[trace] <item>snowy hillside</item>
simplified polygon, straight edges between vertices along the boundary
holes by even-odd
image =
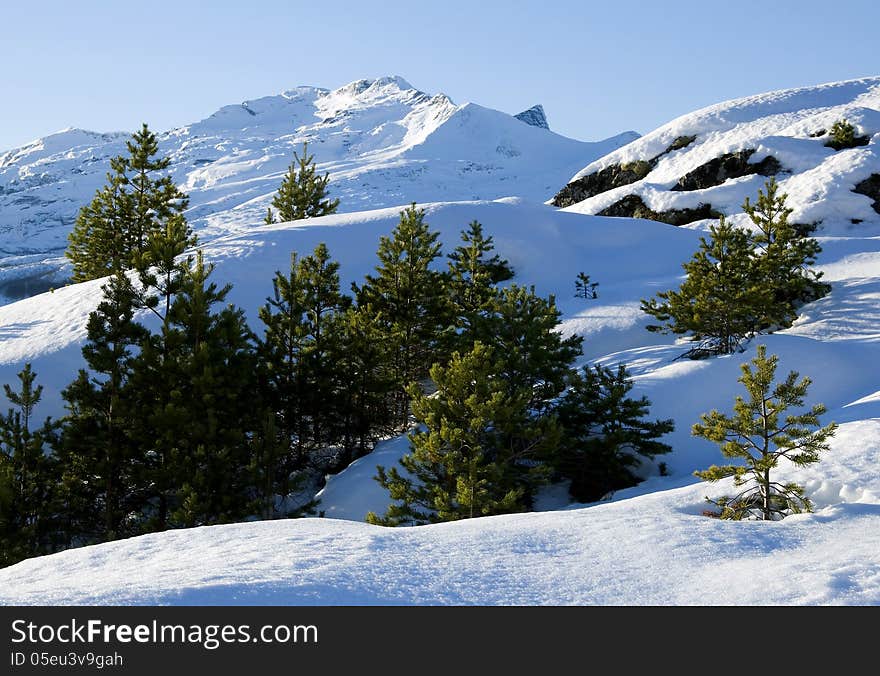
[[[746,196],[754,198],[768,176],[775,175],[794,210],[790,220],[801,223],[818,223],[823,233],[862,233],[880,226],[880,155],[877,144],[880,132],[880,78],[868,78],[776,92],[721,103],[681,117],[581,169],[552,202],[584,214],[637,215],[650,209],[660,221],[700,224],[710,211],[724,214],[740,225],[748,221],[740,208]],[[832,126],[841,119],[850,122],[861,145],[837,151],[826,146]]]
[[[456,105],[443,94],[432,96],[416,89],[399,77],[356,81],[333,91],[312,87],[301,87],[241,104],[225,106],[202,121],[160,135],[160,154],[170,156],[172,177],[191,198],[187,217],[204,241],[258,224],[294,155],[307,140],[321,171],[330,171],[332,194],[341,199],[341,210],[350,212],[417,201],[475,199],[521,196],[532,201],[545,201],[575,169],[638,137],[632,132],[596,143],[579,142],[550,132],[540,106],[529,110],[526,121],[473,104]],[[0,155],[0,298],[18,298],[59,285],[63,278],[63,250],[77,212],[104,182],[111,157],[124,153],[129,134],[101,134],[71,128]]]
[[[591,200],[565,210],[514,200],[427,203],[427,218],[449,252],[469,220],[478,219],[516,270],[518,283],[535,284],[540,294],[556,293],[564,318],[563,330],[584,335],[583,362],[626,363],[636,379],[635,393],[652,399],[651,417],[675,419],[666,477],[651,466],[645,482],[596,505],[566,505],[564,486],[546,491],[538,506],[548,511],[405,529],[386,529],[362,523],[367,510],[383,511],[388,497],[372,479],[376,464],[391,465],[408,449],[404,439],[391,439],[329,481],[319,496],[325,518],[241,524],[162,533],[29,560],[0,571],[0,603],[355,604],[880,604],[880,220],[867,197],[850,188],[876,172],[880,78],[753,97],[713,107],[678,120],[586,168],[587,173],[658,154],[683,134],[696,136],[691,146],[668,153],[652,170],[668,172],[614,190],[639,192],[653,210],[664,206],[649,199],[696,199],[690,192],[669,190],[680,178],[719,153],[755,146],[790,149],[777,159],[790,173],[777,175],[794,202],[796,220],[822,219],[820,266],[833,291],[805,308],[792,328],[753,340],[743,353],[697,361],[679,359],[685,348],[671,337],[647,332],[638,301],[677,284],[707,220],[682,228],[654,221],[589,215]],[[723,460],[717,446],[690,436],[690,426],[709,408],[731,411],[741,364],[754,357],[758,343],[780,357],[779,378],[794,369],[813,379],[808,403],[823,402],[840,428],[820,462],[805,468],[780,465],[780,479],[800,482],[817,511],[776,522],[725,522],[703,516],[704,497],[725,494],[731,486],[699,483],[691,473]],[[322,240],[341,263],[343,288],[372,268],[378,237],[394,228],[399,207],[251,228],[213,240],[204,251],[217,264],[216,277],[235,284],[229,299],[243,307],[257,330],[256,309],[270,291],[272,270],[286,267],[291,249],[306,253]],[[31,360],[47,390],[37,416],[62,413],[58,392],[82,363],[79,350],[87,314],[98,303],[100,282],[88,282],[0,307],[0,382],[11,382],[24,360]],[[808,135],[844,116],[870,139],[867,145],[836,152]],[[747,175],[704,190],[702,198],[734,212],[746,194],[753,198],[765,178]],[[574,299],[574,279],[581,270],[600,283],[598,300]],[[683,161],[703,145],[706,154]],[[596,195],[592,206],[613,197]]]

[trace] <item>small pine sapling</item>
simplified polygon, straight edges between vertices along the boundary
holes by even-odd
[[[737,395],[732,418],[715,410],[701,416],[701,422],[693,425],[692,434],[719,444],[724,457],[741,459],[745,464],[714,466],[693,474],[712,483],[728,477],[734,477],[734,487],[743,489],[736,495],[707,500],[721,509],[720,518],[737,520],[748,518],[775,520],[792,513],[811,512],[813,507],[802,486],[792,482],[781,483],[770,476],[783,457],[799,467],[818,462],[821,452],[828,450],[828,441],[836,431],[836,422],[820,427],[819,416],[826,412],[825,405],[817,404],[804,413],[785,414],[791,408],[802,408],[811,380],[806,377],[798,381],[799,373],[792,371],[782,383],[773,383],[778,362],[776,354],[767,358],[765,346],[759,345],[755,359],[742,366],[742,375],[739,379],[748,392],[748,401]]]
[[[595,282],[591,282],[590,277],[583,272],[579,272],[575,284],[575,298],[582,298],[586,300],[599,298],[596,289],[599,283]]]

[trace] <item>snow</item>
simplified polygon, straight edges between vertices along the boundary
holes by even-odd
[[[477,218],[515,268],[517,283],[535,285],[538,294],[555,294],[564,318],[561,331],[585,336],[583,362],[626,363],[635,379],[634,394],[651,398],[651,417],[675,419],[665,477],[652,464],[644,468],[646,481],[594,505],[564,504],[564,486],[551,487],[540,496],[538,512],[411,528],[387,529],[363,523],[366,511],[384,512],[389,497],[373,479],[376,465],[392,466],[408,450],[405,437],[389,439],[329,481],[318,495],[320,518],[245,523],[167,532],[35,558],[0,571],[0,604],[473,604],[880,605],[880,221],[862,210],[866,198],[848,191],[847,178],[873,171],[876,135],[870,146],[829,154],[818,138],[802,144],[784,129],[806,131],[839,115],[843,105],[863,110],[861,120],[874,120],[880,77],[752,97],[710,108],[678,120],[600,161],[597,166],[663,148],[678,134],[697,133],[702,142],[733,149],[735,137],[758,139],[797,168],[782,183],[803,213],[823,214],[819,266],[832,286],[832,294],[804,307],[792,328],[753,340],[742,353],[700,361],[680,359],[686,347],[676,338],[647,332],[638,301],[681,282],[681,264],[695,251],[702,226],[676,228],[658,222],[595,217],[578,208],[558,210],[523,199],[433,201],[422,204],[448,253],[469,221]],[[807,404],[822,402],[829,408],[822,421],[841,425],[820,462],[802,469],[783,462],[778,477],[803,484],[817,511],[776,522],[726,522],[702,516],[706,497],[729,493],[730,483],[702,484],[691,473],[724,460],[717,446],[690,436],[690,426],[712,407],[730,413],[739,385],[740,365],[755,356],[758,343],[780,357],[778,378],[795,369],[812,380]],[[322,240],[340,262],[343,288],[373,268],[379,236],[391,231],[406,201],[390,207],[260,227],[243,210],[236,225],[204,246],[218,280],[235,284],[229,299],[243,307],[257,331],[256,310],[270,291],[272,273],[287,266],[291,250],[307,253]],[[24,359],[30,360],[46,388],[38,416],[63,414],[59,392],[80,366],[85,319],[98,302],[100,281],[65,288],[0,307],[0,382],[12,382]],[[707,191],[733,205],[762,184],[751,176]],[[366,82],[334,95],[347,111],[353,98],[396,85]],[[599,283],[597,300],[574,298],[574,279],[582,270]],[[449,131],[472,114],[485,121],[496,115],[474,105],[454,110]],[[668,185],[643,183],[639,188],[666,198]],[[675,160],[692,168],[712,153],[684,163],[685,148]],[[530,134],[549,134],[510,118]],[[866,216],[864,224],[849,222],[859,212]],[[515,141],[527,148],[530,135]]]
[[[645,179],[598,195],[567,208],[578,213],[597,213],[627,195],[637,194],[655,211],[696,207],[700,203],[708,203],[739,225],[748,222],[740,207],[746,197],[754,198],[766,179],[758,175],[730,180],[719,186],[693,191],[671,191],[680,177],[724,153],[755,149],[749,161],[755,164],[771,154],[782,164],[783,173],[777,177],[781,191],[787,194],[793,222],[818,223],[823,234],[844,234],[852,229],[852,219],[862,220],[859,231],[880,227],[880,215],[872,209],[870,198],[850,192],[857,183],[874,173],[880,173],[880,156],[876,150],[880,135],[880,76],[758,95],[717,104],[683,116],[584,167],[572,177],[571,181],[614,164],[650,159],[662,154],[677,137],[694,135],[697,139],[685,148],[664,155]],[[844,118],[854,126],[856,134],[870,137],[869,145],[837,152],[824,146],[828,136],[811,137]],[[706,221],[691,226],[706,229]]]
[[[577,141],[525,124],[510,115],[471,104],[457,105],[443,94],[430,96],[398,76],[352,82],[335,90],[301,86],[281,93],[224,107],[200,122],[159,134],[159,152],[172,160],[169,170],[176,183],[191,196],[186,216],[204,242],[260,224],[295,152],[307,141],[320,171],[330,173],[330,192],[341,199],[341,210],[352,212],[419,201],[485,199],[518,196],[534,201],[545,201],[577,168],[638,136],[632,132],[594,143]],[[0,155],[0,303],[25,296],[19,285],[3,284],[7,280],[31,279],[42,284],[41,290],[62,284],[69,269],[62,255],[77,212],[105,182],[111,156],[125,154],[129,133],[105,134],[69,129]]]

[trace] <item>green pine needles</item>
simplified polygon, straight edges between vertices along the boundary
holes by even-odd
[[[164,229],[170,218],[184,219],[182,215],[188,204],[188,197],[176,187],[170,176],[164,174],[170,163],[170,158],[157,157],[158,140],[145,123],[127,143],[128,157],[118,156],[111,160],[111,171],[107,175],[107,184],[97,191],[92,201],[81,209],[69,238],[69,246],[65,253],[73,267],[72,280],[78,282],[103,277],[119,271],[137,267],[151,235]]]
[[[743,464],[712,466],[705,470],[695,472],[696,476],[712,483],[733,476],[735,487],[743,489],[736,494],[707,500],[721,509],[720,517],[726,519],[758,518],[764,520],[780,519],[789,514],[812,511],[812,503],[805,495],[803,487],[793,482],[779,483],[771,474],[783,458],[798,466],[804,466],[817,462],[837,428],[836,423],[820,426],[819,417],[826,412],[824,405],[818,403],[803,413],[786,414],[789,409],[802,409],[810,382],[808,377],[798,380],[799,373],[792,371],[783,382],[773,383],[779,359],[775,354],[767,358],[765,345],[758,345],[756,358],[742,366],[742,375],[739,380],[745,387],[748,398],[737,396],[732,418],[715,410],[702,416],[701,421],[693,426],[692,434],[719,444],[725,457],[739,459]]]
[[[332,199],[328,197],[329,172],[320,177],[314,162],[314,155],[308,153],[308,143],[303,143],[301,155],[294,151],[294,161],[290,165],[272,202],[272,206],[268,208],[264,223],[269,224],[310,218],[336,213],[339,205],[339,199]]]
[[[659,293],[655,298],[642,301],[642,310],[661,322],[647,326],[648,330],[666,333],[688,334],[698,343],[687,353],[692,357],[732,353],[741,349],[742,344],[755,335],[788,327],[796,319],[798,307],[828,294],[830,286],[820,281],[822,274],[811,269],[821,248],[816,240],[808,236],[814,227],[797,225],[787,221],[792,210],[785,206],[786,194],[780,194],[775,179],[770,179],[754,204],[747,198],[743,208],[755,227],[751,231],[733,226],[722,217],[718,224],[710,227],[709,238],[701,237],[699,250],[682,266],[688,276],[678,289]]]

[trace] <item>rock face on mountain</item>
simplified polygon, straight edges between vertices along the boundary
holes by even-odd
[[[768,178],[774,176],[788,196],[787,205],[793,209],[792,222],[818,224],[820,232],[846,231],[857,226],[864,230],[880,225],[877,178],[880,174],[880,76],[775,92],[729,101],[680,117],[637,140],[584,167],[561,188],[550,203],[579,213],[647,218],[673,224],[702,227],[722,214],[737,223],[747,222],[741,206],[747,196],[753,200]],[[853,126],[858,142],[839,148],[828,146],[828,130],[844,119]]]
[[[550,128],[546,118],[545,112],[541,104],[538,104],[522,112],[515,115],[514,117],[527,124],[540,128],[549,130]]]
[[[159,134],[160,153],[171,158],[170,172],[176,183],[191,196],[187,217],[203,241],[258,226],[295,152],[306,140],[321,172],[330,172],[330,193],[341,200],[340,211],[349,212],[419,202],[517,197],[541,203],[579,167],[631,141],[637,135],[627,134],[594,143],[576,141],[548,131],[542,108],[535,106],[526,120],[470,103],[456,105],[446,95],[421,92],[398,76],[372,80],[359,80],[334,90],[302,86],[279,94],[224,107],[199,122]],[[104,182],[112,156],[124,154],[128,133],[102,134],[70,128],[0,155],[0,302],[59,285],[65,278],[63,251],[78,210]]]

